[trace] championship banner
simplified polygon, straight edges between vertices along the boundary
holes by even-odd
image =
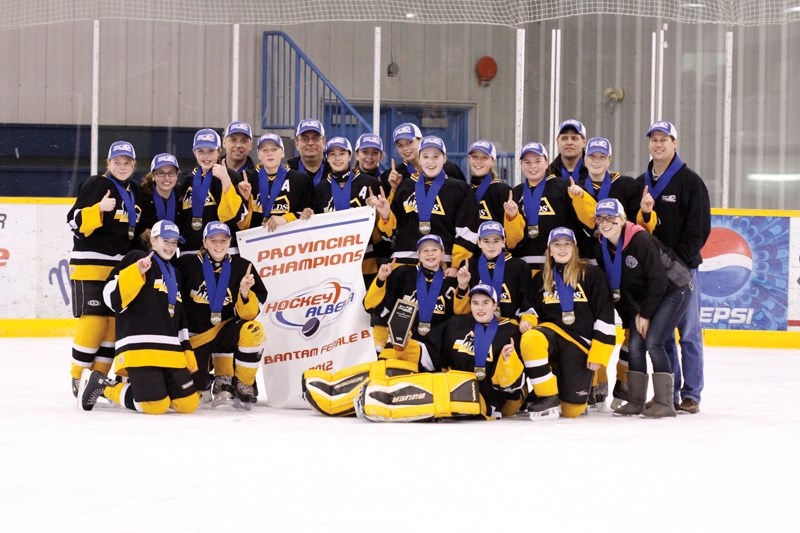
[[[309,408],[302,398],[301,377],[305,369],[316,368],[332,372],[376,359],[369,314],[365,312],[362,302],[366,292],[361,271],[362,260],[375,223],[375,210],[369,206],[324,214],[315,214],[308,220],[298,220],[279,227],[273,233],[259,227],[237,233],[240,255],[252,262],[268,291],[268,299],[259,316],[267,334],[262,367],[268,406],[281,408]]]

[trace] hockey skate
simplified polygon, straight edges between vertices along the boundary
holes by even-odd
[[[528,406],[529,416],[530,420],[536,421],[553,420],[560,418],[560,401],[557,395],[547,396],[548,397],[537,398],[533,403]]]
[[[78,399],[78,395],[81,381],[80,378],[76,379],[77,378],[71,378],[71,385],[73,396]]]
[[[109,379],[99,371],[92,371],[89,369],[84,369],[81,376],[78,394],[78,404],[84,411],[91,411],[101,396],[105,387],[115,385],[115,381]]]
[[[212,403],[212,408],[215,408],[226,403],[226,402],[234,397],[235,391],[232,382],[232,376],[215,376],[212,391],[213,398]]]
[[[621,406],[628,401],[628,384],[618,379],[615,384],[612,394],[613,398],[610,406],[612,411],[617,409]]]
[[[234,408],[244,410],[250,410],[257,401],[257,397],[254,385],[246,385],[234,377],[235,386]]]
[[[608,382],[601,382],[596,386],[591,388],[589,398],[588,405],[589,409],[593,409],[599,412],[608,412],[609,408],[605,402],[608,394]]]

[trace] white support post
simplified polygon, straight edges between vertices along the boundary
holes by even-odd
[[[381,71],[381,27],[376,25],[374,35],[374,70],[373,93],[373,116],[372,125],[374,134],[380,135],[380,115]]]
[[[656,95],[657,91],[656,80],[656,76],[658,57],[657,55],[656,32],[652,32],[651,41],[651,95],[650,118],[650,125],[656,121]]]
[[[524,95],[525,59],[525,29],[517,29],[516,36],[516,88],[515,117],[514,160],[512,181],[514,185],[521,183],[520,165],[517,160],[517,154],[521,153],[522,145],[522,130],[524,110]]]
[[[233,24],[232,51],[232,71],[231,75],[232,79],[231,94],[231,121],[238,121],[240,76],[239,77],[240,61],[240,24]]]
[[[555,78],[556,82],[555,87],[555,117],[553,129],[550,136],[551,142],[554,143],[558,133],[557,128],[561,121],[560,77],[561,67],[561,29],[556,29],[556,53]],[[554,154],[557,150],[557,144],[555,144],[555,148],[547,152],[550,154]],[[555,157],[555,154],[550,157]]]
[[[548,152],[553,157],[555,157],[552,141],[557,126],[556,123],[556,63],[557,31],[559,30],[553,29],[551,33],[551,57],[550,88],[550,121],[548,131],[548,136],[549,138],[547,142]]]
[[[98,175],[98,163],[99,155],[98,151],[99,135],[99,70],[100,48],[100,20],[93,20],[93,48],[92,71],[92,93],[91,116],[91,150],[90,169],[91,175]]]
[[[723,153],[722,176],[722,208],[729,208],[730,180],[730,162],[731,142],[732,120],[732,82],[733,60],[733,32],[727,31],[726,36],[725,54],[726,58],[725,83],[724,112],[723,127]]]
[[[657,116],[656,120],[663,120],[663,96],[664,74],[664,52],[667,45],[665,41],[665,33],[668,27],[667,24],[663,24],[659,34],[659,61],[658,66],[659,70],[658,75],[658,85]]]

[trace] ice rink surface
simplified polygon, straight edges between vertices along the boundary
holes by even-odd
[[[250,412],[204,407],[190,415],[148,416],[119,408],[99,407],[90,413],[78,409],[69,389],[70,339],[0,339],[0,531],[113,532],[398,532],[673,531],[796,531],[800,461],[800,408],[795,400],[800,384],[800,350],[706,348],[706,383],[700,414],[661,420],[616,417],[595,412],[577,419],[534,423],[522,417],[492,422],[471,421],[401,424],[373,423],[361,420],[328,418],[308,410],[278,410],[264,406],[264,396]]]

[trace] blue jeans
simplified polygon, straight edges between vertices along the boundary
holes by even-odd
[[[692,290],[690,286],[686,286],[665,295],[650,320],[646,338],[641,337],[634,324],[630,329],[629,356],[629,370],[638,372],[647,373],[646,352],[649,352],[654,373],[673,373],[672,361],[667,353],[666,348],[679,321],[684,315],[692,299]]]
[[[667,352],[671,359],[674,376],[674,401],[679,402],[681,398],[688,398],[700,403],[701,395],[704,385],[703,360],[703,336],[700,319],[700,282],[697,268],[690,270],[692,278],[693,292],[689,306],[677,326],[680,337],[681,357],[679,358],[674,332],[671,335],[667,345]]]

